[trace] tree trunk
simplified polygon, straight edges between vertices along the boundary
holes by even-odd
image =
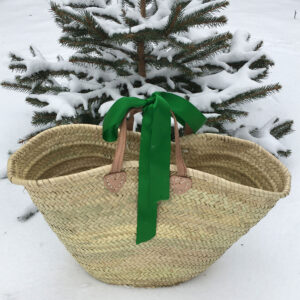
[[[139,41],[137,46],[138,58],[139,62],[138,63],[138,72],[140,76],[146,77],[145,62],[145,56],[144,49],[145,51],[144,43],[143,41]],[[146,16],[146,0],[141,0],[140,3],[140,9],[141,15],[144,19]]]

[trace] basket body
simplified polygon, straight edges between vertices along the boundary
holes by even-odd
[[[45,131],[33,138],[10,157],[8,164],[8,177],[14,183],[24,185],[36,205],[53,231],[80,265],[92,276],[106,283],[147,287],[169,286],[181,283],[195,277],[215,261],[238,239],[267,214],[280,198],[285,197],[290,191],[290,174],[280,161],[256,144],[240,139],[214,134],[191,135],[181,138],[184,159],[188,168],[188,174],[192,179],[192,188],[187,192],[180,195],[170,192],[170,199],[158,203],[156,236],[149,241],[136,245],[137,203],[138,181],[139,133],[129,132],[127,136],[127,146],[123,167],[127,177],[126,183],[118,193],[114,194],[107,190],[103,183],[103,177],[109,172],[116,144],[105,142],[102,138],[102,127],[94,125],[63,125]],[[172,143],[171,162],[174,163],[174,144]],[[171,173],[176,172],[176,167],[171,164]]]

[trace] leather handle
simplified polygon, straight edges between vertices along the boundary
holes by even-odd
[[[122,122],[120,127],[120,131],[117,143],[117,145],[110,173],[116,173],[121,172],[122,168],[125,149],[126,145],[127,125],[127,116],[125,116]],[[180,144],[180,140],[177,120],[173,112],[171,112],[172,116],[174,120],[174,124],[175,146],[175,152],[177,171],[178,176],[186,177],[187,173],[186,165],[185,164],[183,158]],[[132,117],[136,113],[141,112],[143,109],[136,109],[130,109],[129,113]]]
[[[120,131],[118,139],[115,153],[114,158],[112,163],[112,167],[110,173],[114,173],[121,172],[123,161],[125,150],[126,145],[127,127],[127,115],[126,115],[123,120],[120,127]],[[132,117],[133,118],[134,113],[142,112],[142,109],[138,109],[134,108],[134,109],[129,110],[130,117]]]
[[[112,164],[111,170],[108,174],[104,176],[104,182],[106,186],[109,190],[113,192],[117,192],[121,189],[124,184],[126,180],[126,173],[122,171],[122,168],[125,150],[126,145],[127,127],[127,114],[123,120],[121,124],[115,153],[114,158]],[[183,159],[180,143],[180,140],[177,120],[173,112],[171,111],[172,116],[174,120],[175,149],[175,153],[177,170],[177,174],[172,176],[170,180],[171,185],[174,192],[180,194],[185,192],[190,189],[192,184],[191,179],[187,177],[187,169]],[[142,109],[138,109],[134,108],[134,109],[129,110],[130,118],[134,119],[133,118],[134,114],[142,111]]]
[[[182,150],[181,150],[179,133],[178,124],[177,120],[174,113],[171,111],[172,116],[174,120],[174,126],[175,144],[175,152],[177,171],[177,175],[179,176],[186,177],[187,175],[187,170],[182,154]]]

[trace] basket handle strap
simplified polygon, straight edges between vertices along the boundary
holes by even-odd
[[[125,116],[121,124],[120,129],[120,133],[118,138],[117,145],[110,173],[108,174],[118,173],[122,172],[122,168],[126,144],[127,126],[127,116]],[[177,176],[183,177],[187,177],[187,170],[182,154],[180,143],[178,124],[177,120],[173,112],[171,111],[172,116],[174,120],[174,124],[175,146],[175,152],[177,171]],[[134,114],[142,111],[142,109],[130,109],[129,112],[130,116],[133,116]]]
[[[111,169],[110,174],[115,173],[120,173],[122,169],[123,162],[126,144],[126,140],[128,125],[127,116],[125,116],[120,126],[120,132],[118,137],[116,149]],[[129,110],[129,115],[133,117],[133,115],[139,112],[142,112],[142,109],[135,109],[135,108]]]

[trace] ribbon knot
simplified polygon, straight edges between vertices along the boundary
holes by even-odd
[[[142,108],[143,116],[140,143],[139,170],[137,217],[137,223],[136,244],[142,243],[151,239],[155,236],[156,232],[157,206],[158,201],[169,199],[170,174],[171,129],[171,111],[175,114],[176,118],[183,126],[187,123],[195,133],[205,122],[206,118],[198,109],[185,99],[172,93],[160,92],[156,92],[146,99],[142,99],[134,97],[122,97],[115,102],[105,116],[103,123],[103,139],[109,142],[116,141],[118,136],[118,129],[123,119],[131,108]]]

